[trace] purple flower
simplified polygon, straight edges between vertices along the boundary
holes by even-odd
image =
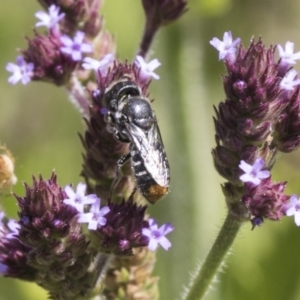
[[[65,16],[65,14],[63,13],[59,14],[59,12],[60,8],[54,5],[51,5],[48,10],[48,13],[41,11],[36,12],[35,15],[35,16],[41,21],[36,23],[35,27],[45,26],[50,29],[51,28],[52,28],[62,20]]]
[[[143,57],[138,55],[137,55],[134,63],[139,69],[140,67],[140,80],[144,81],[150,78],[151,77],[157,80],[160,78],[157,74],[153,72],[155,69],[161,65],[161,63],[156,59],[151,60],[149,63],[146,63]]]
[[[281,45],[277,45],[278,50],[282,65],[283,64],[296,64],[296,60],[300,59],[300,52],[293,53],[294,51],[294,43],[288,41],[285,45],[285,51]]]
[[[297,226],[300,226],[300,199],[299,199],[296,194],[292,195],[290,199],[290,203],[287,204],[285,210],[286,208],[286,215],[289,216],[294,216],[294,219]]]
[[[106,225],[107,220],[104,216],[111,210],[108,206],[105,206],[100,209],[100,205],[101,201],[98,197],[96,201],[91,205],[90,210],[88,213],[80,213],[79,215],[78,222],[81,223],[89,223],[88,225],[88,229],[91,230],[97,230],[98,226],[102,226]]]
[[[82,67],[87,70],[93,69],[91,70],[99,71],[102,73],[104,73],[107,69],[110,64],[114,61],[114,54],[110,53],[107,53],[101,60],[97,60],[90,57],[85,57],[83,60],[83,62]]]
[[[142,233],[143,235],[148,237],[149,238],[149,242],[148,246],[149,250],[154,251],[156,250],[159,244],[166,250],[168,250],[171,246],[171,245],[170,241],[164,236],[174,230],[174,228],[170,223],[164,224],[158,228],[158,226],[155,220],[153,219],[149,219],[149,228],[144,228],[142,229]]]
[[[22,84],[25,85],[29,83],[30,82],[33,75],[34,64],[32,63],[26,63],[26,62],[22,56],[18,56],[16,59],[17,64],[12,63],[8,63],[6,66],[6,70],[9,72],[14,73],[9,77],[8,81],[9,83],[14,85],[15,84],[19,81],[21,80]]]
[[[63,200],[64,204],[70,205],[76,208],[79,213],[84,213],[84,206],[90,204],[92,204],[96,202],[98,198],[95,194],[85,195],[86,187],[86,185],[82,183],[78,183],[75,193],[71,186],[66,186],[64,190],[69,198]]]
[[[283,89],[288,90],[293,90],[295,86],[300,84],[300,78],[296,78],[297,74],[297,71],[293,69],[292,69],[284,76],[280,83],[280,87]]]
[[[219,51],[219,60],[221,60],[225,58],[227,56],[233,54],[237,51],[237,46],[240,42],[241,40],[240,38],[236,38],[233,42],[231,31],[227,32],[225,32],[223,36],[223,41],[222,41],[215,37],[209,43]]]
[[[255,227],[259,226],[258,227],[262,225],[263,221],[263,218],[259,216],[254,216],[256,217],[251,218],[252,227],[252,231]]]
[[[267,169],[262,171],[262,169],[265,163],[263,159],[259,158],[257,158],[253,164],[253,165],[248,164],[243,160],[240,162],[239,167],[241,169],[246,173],[244,174],[239,177],[241,181],[246,182],[251,182],[255,185],[259,185],[261,183],[261,179],[265,179],[270,177],[270,173]]]
[[[16,238],[16,234],[17,236],[19,233],[20,226],[17,222],[16,220],[10,219],[7,224],[7,226],[10,231],[5,237],[8,239],[12,238]]]
[[[73,41],[69,36],[65,35],[61,36],[61,42],[65,45],[61,47],[61,51],[66,54],[70,55],[74,61],[80,61],[82,58],[82,53],[85,53],[92,52],[92,45],[88,43],[84,43],[83,41],[85,36],[84,32],[78,31],[75,35]]]

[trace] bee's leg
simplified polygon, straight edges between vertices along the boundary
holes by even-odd
[[[129,152],[121,157],[117,162],[116,175],[111,185],[109,197],[108,202],[109,200],[109,203],[112,198],[112,194],[121,177],[121,168],[131,157],[131,153]]]

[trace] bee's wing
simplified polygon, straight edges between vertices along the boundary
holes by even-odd
[[[140,128],[132,122],[126,123],[127,130],[134,144],[137,151],[139,151],[141,157],[143,161],[145,167],[149,173],[157,183],[161,186],[168,187],[169,185],[170,174],[169,173],[169,166],[164,147],[158,126],[155,121],[150,129],[151,130],[146,131]]]

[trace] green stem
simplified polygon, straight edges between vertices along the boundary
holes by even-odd
[[[228,215],[218,236],[213,246],[204,263],[195,277],[184,300],[200,300],[204,296],[210,285],[220,266],[224,260],[239,230],[242,223],[234,218],[232,215]]]

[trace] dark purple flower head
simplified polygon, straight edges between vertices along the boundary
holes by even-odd
[[[161,26],[166,25],[178,19],[183,13],[187,11],[186,4],[187,6],[187,0],[142,0],[143,7],[145,12],[146,19],[146,23],[144,29],[144,33],[140,45],[140,49],[137,54],[144,58],[149,50],[153,39],[156,33]]]
[[[149,250],[154,251],[156,250],[159,245],[160,245],[166,250],[168,250],[171,246],[170,241],[164,236],[174,230],[174,227],[169,223],[163,224],[163,225],[159,227],[154,219],[149,219],[149,228],[143,228],[142,233],[149,238],[149,242],[148,246]]]
[[[132,255],[132,248],[138,247],[147,246],[148,242],[148,238],[142,234],[143,228],[148,228],[149,226],[148,222],[144,220],[146,206],[139,206],[133,202],[132,198],[126,201],[124,200],[120,203],[108,203],[109,212],[105,214],[106,222],[104,226],[99,227],[95,233],[101,251],[118,255]]]
[[[53,83],[57,85],[61,85],[68,84],[72,73],[74,70],[77,64],[71,57],[65,54],[60,51],[61,46],[60,35],[58,35],[52,31],[46,36],[35,33],[35,37],[32,39],[27,38],[28,44],[28,49],[23,51],[22,52],[26,61],[32,62],[34,66],[34,71],[33,75],[32,80],[39,80]]]
[[[297,113],[299,105],[298,94],[298,87],[299,81],[294,70],[283,70],[280,63],[282,59],[275,59],[275,47],[266,48],[260,38],[258,42],[251,41],[250,47],[245,48],[238,39],[233,41],[230,33],[224,33],[224,42],[214,39],[210,42],[220,51],[220,58],[224,58],[227,74],[223,76],[223,83],[226,96],[226,101],[220,103],[215,109],[216,115],[214,119],[215,123],[217,147],[213,151],[214,160],[216,168],[222,176],[238,185],[241,173],[238,167],[241,161],[254,162],[260,157],[265,163],[264,170],[270,170],[274,164],[277,152],[286,148],[294,150],[299,144],[300,140],[298,115]],[[248,177],[253,170],[254,165],[250,167],[242,163],[240,167],[247,167],[248,171],[243,169],[245,173],[241,179],[245,182],[244,177]],[[261,170],[254,171],[259,174]],[[257,176],[255,180],[259,184]]]
[[[291,152],[300,146],[300,81],[295,70],[290,67],[300,57],[300,53],[293,53],[293,43],[288,42],[284,51],[282,46],[278,46],[280,58],[276,60],[274,45],[267,49],[260,38],[257,42],[251,41],[250,47],[246,48],[241,44],[239,39],[233,40],[230,32],[224,34],[224,40],[212,39],[211,44],[220,51],[219,59],[223,59],[228,73],[223,78],[223,82],[226,101],[220,103],[215,109],[216,115],[214,119],[216,132],[216,141],[217,145],[213,152],[215,166],[220,175],[229,180],[223,186],[223,190],[230,213],[240,220],[250,220],[254,228],[260,225],[264,219],[280,220],[283,215],[287,214],[287,201],[289,197],[284,192],[286,182],[272,183],[270,176],[270,171],[276,161],[277,152]],[[288,214],[297,215],[294,202],[289,207]]]
[[[23,242],[29,245],[35,245],[39,243],[42,243],[47,240],[49,236],[62,237],[66,236],[70,230],[72,220],[73,220],[77,213],[76,209],[69,205],[64,204],[63,200],[67,198],[66,193],[58,185],[56,181],[56,177],[53,173],[52,176],[49,180],[44,180],[41,176],[38,181],[33,177],[33,187],[31,188],[27,185],[25,185],[26,189],[26,193],[25,197],[16,196],[21,210],[19,211],[20,220],[19,224],[21,225],[19,236]]]
[[[142,0],[143,8],[144,8],[147,20],[151,21],[152,24],[155,19],[159,27],[160,24],[165,25],[177,19],[184,13],[187,11],[187,7],[186,9],[187,2],[184,0]]]
[[[31,247],[25,245],[21,242],[19,238],[19,234],[20,226],[17,221],[12,219],[8,220],[4,220],[5,215],[4,212],[0,212],[0,275],[17,278],[30,281],[34,280],[36,275],[36,271],[32,267],[27,264],[27,257],[30,251],[32,250]]]
[[[18,235],[14,234],[12,239],[7,235],[0,239],[0,263],[4,264],[7,268],[5,275],[34,281],[50,292],[49,296],[54,299],[77,299],[80,295],[84,295],[90,292],[94,287],[95,281],[101,269],[91,273],[87,271],[95,258],[88,248],[90,243],[83,234],[80,225],[77,221],[77,211],[72,205],[68,205],[64,203],[65,198],[70,200],[74,194],[83,198],[82,193],[83,189],[81,188],[75,193],[69,193],[69,199],[67,194],[57,183],[55,174],[53,174],[49,180],[44,180],[41,176],[37,181],[34,177],[32,188],[25,184],[26,194],[24,197],[16,196],[20,209],[19,215],[20,219],[18,222],[20,228],[13,228],[7,224],[7,232],[14,230],[18,230]],[[72,282],[72,287],[70,291],[70,282]]]
[[[13,238],[1,237],[0,242],[0,271],[4,276],[16,278],[28,281],[35,281],[37,277],[37,270],[30,266],[27,259],[30,252],[32,248],[23,244],[18,238]]]
[[[249,210],[251,214],[252,218],[264,218],[272,220],[280,220],[284,213],[284,208],[287,202],[290,197],[284,194],[284,190],[286,185],[286,182],[274,183],[269,179],[264,179],[260,185],[256,186],[250,183],[251,184],[245,183],[245,189],[244,194],[242,198],[242,201]]]

